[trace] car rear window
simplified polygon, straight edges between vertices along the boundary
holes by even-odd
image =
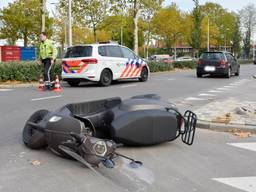
[[[121,50],[119,46],[109,45],[105,46],[100,46],[98,49],[99,55],[103,56],[112,57],[117,57],[122,58],[123,56]]]
[[[64,57],[65,58],[71,58],[84,57],[88,57],[92,56],[92,46],[74,46],[76,47],[72,47],[68,48],[66,53]]]
[[[225,59],[224,56],[224,54],[222,53],[202,53],[200,57],[200,59],[207,60],[220,60]]]

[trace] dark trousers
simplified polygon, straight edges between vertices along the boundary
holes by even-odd
[[[51,59],[47,58],[48,59],[44,59],[43,58],[42,63],[44,67],[44,81],[51,81],[50,74],[50,72],[52,67],[51,63]]]

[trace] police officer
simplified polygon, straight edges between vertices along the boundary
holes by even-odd
[[[39,37],[41,42],[39,46],[39,58],[41,61],[44,67],[44,80],[46,84],[50,84],[51,81],[50,76],[50,72],[55,60],[56,60],[57,54],[57,50],[52,41],[48,39],[47,38],[47,34],[44,32],[42,32]]]

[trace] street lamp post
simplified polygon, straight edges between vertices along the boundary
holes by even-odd
[[[227,31],[229,31],[229,28],[227,28],[225,34],[225,51],[227,51]]]
[[[72,11],[71,13],[72,4],[71,6],[72,0],[68,0],[68,16],[69,26],[68,24],[69,29],[69,33],[68,36],[69,34],[69,38],[68,45],[69,47],[72,46]]]
[[[41,0],[42,9],[41,7],[42,11],[41,9],[42,13],[42,21],[41,32],[45,32],[45,20],[46,6],[46,0]]]
[[[210,51],[210,29],[209,16],[208,19],[208,29],[207,42],[207,51]]]

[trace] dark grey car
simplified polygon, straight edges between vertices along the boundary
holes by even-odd
[[[201,78],[202,76],[206,74],[215,75],[221,75],[226,77],[229,78],[234,74],[235,76],[239,76],[240,72],[240,66],[236,59],[231,53],[227,52],[203,52],[200,57],[197,67],[197,77]]]

